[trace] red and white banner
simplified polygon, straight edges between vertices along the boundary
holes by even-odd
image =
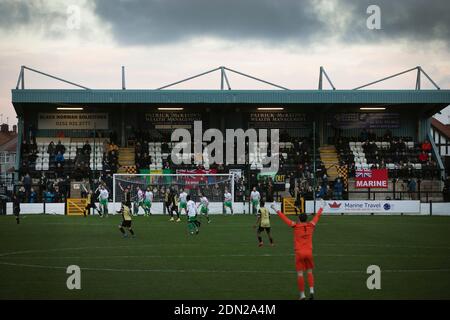
[[[192,186],[197,185],[200,183],[207,183],[208,181],[208,176],[203,176],[201,175],[208,174],[214,174],[218,173],[216,169],[204,170],[206,169],[195,169],[189,170],[179,169],[175,171],[177,174],[181,174],[185,175],[183,179],[186,185],[185,187],[189,189],[191,185]]]
[[[388,169],[359,169],[355,171],[356,188],[388,188]]]

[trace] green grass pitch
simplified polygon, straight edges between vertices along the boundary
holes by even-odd
[[[136,217],[133,222],[136,239],[123,239],[117,227],[122,217],[116,216],[102,219],[96,216],[89,218],[40,215],[23,217],[20,225],[16,225],[13,216],[0,216],[0,299],[271,299],[298,299],[293,251],[292,230],[282,223],[277,216],[272,216],[272,232],[277,246],[258,248],[254,228],[255,216],[212,216],[212,224],[206,224],[204,219],[198,236],[188,236],[185,219],[179,223],[169,222],[167,216]],[[450,299],[450,217],[323,216],[317,227],[314,239],[316,299]],[[368,276],[366,270],[369,265],[378,265],[381,269],[381,290],[368,290],[366,284]],[[66,268],[70,265],[78,265],[81,269],[81,290],[68,290]]]

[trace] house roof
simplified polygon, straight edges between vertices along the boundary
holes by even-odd
[[[18,140],[18,136],[17,133],[13,133],[9,132],[8,133],[4,132],[0,132],[0,151],[2,151],[15,152]]]
[[[432,118],[431,123],[432,126],[436,129],[441,132],[441,134],[445,136],[446,138],[450,140],[450,124],[444,124],[438,120],[434,118]]]

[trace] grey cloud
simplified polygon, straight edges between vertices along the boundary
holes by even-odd
[[[148,0],[124,0],[120,1],[102,0],[96,0],[95,12],[102,19],[111,25],[115,37],[121,42],[127,44],[140,44],[165,43],[205,36],[209,36],[233,40],[264,40],[277,41],[292,40],[309,41],[319,33],[330,28],[317,15],[313,0],[228,0],[224,1],[212,0]]]
[[[30,23],[31,19],[30,14],[31,6],[25,1],[0,0],[0,28],[11,28],[22,25]]]
[[[325,2],[314,0],[232,0],[224,1],[206,0],[95,0],[95,12],[102,20],[111,25],[113,33],[117,40],[124,44],[145,44],[165,43],[205,36],[209,36],[231,40],[256,40],[277,43],[285,41],[294,41],[299,44],[325,41],[330,38],[334,37],[343,42],[363,42],[387,39],[423,40],[438,39],[448,43],[450,39],[450,20],[447,16],[450,11],[450,0],[334,0],[336,10],[323,14],[320,7]],[[382,22],[382,30],[374,31],[366,28],[367,15],[366,10],[371,3],[381,6]],[[345,16],[344,23],[338,24],[340,16]]]
[[[356,1],[348,0],[340,0],[340,10],[348,10],[350,18],[343,33],[343,39],[346,41],[354,41],[365,42],[383,39],[424,41],[433,40],[440,40],[449,44],[450,40],[450,20],[448,17],[450,10],[450,1],[446,0],[360,0]],[[381,16],[381,30],[369,30],[366,26],[366,20],[368,16],[366,12],[368,6],[373,4],[380,6]]]
[[[110,27],[114,38],[123,45],[147,45],[176,42],[203,37],[210,37],[236,41],[256,40],[276,45],[288,41],[301,46],[306,46],[314,42],[325,43],[332,38],[344,43],[363,43],[384,40],[426,41],[431,40],[441,40],[450,46],[450,20],[448,16],[450,9],[450,0],[211,0],[93,0],[93,5],[89,4],[85,9],[93,10],[103,26]],[[56,6],[54,0],[0,0],[0,29],[12,32],[19,28],[32,31],[41,30],[49,37],[63,37],[66,31],[65,26],[67,15],[64,5]],[[370,30],[366,28],[367,7],[373,4],[380,6],[382,30]],[[88,34],[90,26],[83,25],[81,34]],[[334,4],[334,10],[327,7],[329,3]],[[78,0],[73,0],[72,3],[86,3]]]
[[[67,14],[64,10],[67,6],[62,6],[57,9],[51,5],[51,0],[0,0],[0,29],[12,32],[19,30],[24,30],[28,32],[42,31],[48,37],[59,38],[63,37],[65,32],[67,31],[66,26]]]

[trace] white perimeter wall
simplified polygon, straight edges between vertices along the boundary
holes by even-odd
[[[402,213],[406,215],[430,215],[430,204],[426,203],[421,203],[417,205],[417,210],[410,211],[406,210],[402,210],[403,206],[402,202],[403,202],[407,209],[415,206],[411,203],[407,203],[408,201],[364,201],[362,202],[377,203],[381,203],[382,206],[387,202],[389,202],[394,209],[392,210],[374,210],[374,215],[398,215]],[[42,214],[44,211],[43,203],[35,203],[31,204],[23,203],[21,206],[21,214]],[[432,215],[450,215],[450,203],[432,203]],[[46,203],[46,213],[49,214],[64,215],[65,209],[65,203]],[[249,208],[248,203],[243,203],[235,202],[233,208],[235,213],[249,213]],[[213,202],[215,203],[210,203],[210,214],[222,214],[222,203]],[[162,214],[163,210],[163,203],[153,203],[152,208],[152,213],[157,214]],[[369,215],[371,214],[370,210],[357,211],[357,210],[349,212],[344,210],[344,215]],[[120,203],[109,203],[108,207],[110,214],[115,214],[120,208]],[[313,213],[313,201],[306,201],[305,205],[307,213]],[[341,214],[343,210],[325,210],[324,214]],[[7,214],[12,215],[12,204],[10,201],[7,205]],[[275,203],[277,210],[281,208],[281,203]],[[139,209],[139,214],[143,214],[142,208]],[[266,208],[270,208],[270,204],[266,204]],[[230,213],[228,209],[226,213]],[[326,202],[333,202],[332,200]]]

